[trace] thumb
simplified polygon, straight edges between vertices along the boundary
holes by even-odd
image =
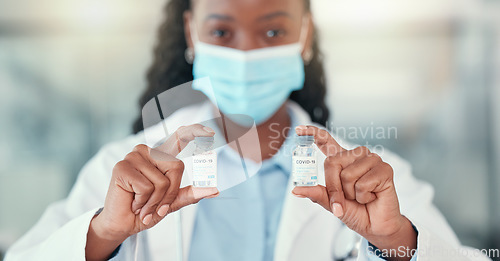
[[[198,187],[194,187],[191,185],[180,189],[177,196],[170,206],[170,212],[174,212],[186,206],[197,203],[204,198],[213,198],[218,196],[219,192],[217,188],[213,187],[202,188]]]
[[[344,213],[345,200],[343,192],[339,191],[333,191],[335,192],[330,192],[330,199],[329,204],[331,208],[331,211],[336,217],[341,218],[343,217]]]
[[[343,202],[343,196],[342,192],[338,192],[328,193],[327,187],[320,185],[310,187],[296,187],[292,190],[292,194],[297,197],[304,198],[309,198],[311,201],[320,205],[327,210],[333,213],[337,217],[342,217],[344,211],[341,202]]]
[[[318,186],[306,187],[307,186],[301,187],[296,187],[292,190],[292,194],[297,197],[302,198],[308,198],[313,202],[318,204],[325,208],[326,210],[331,211],[331,207],[329,203],[329,199],[328,194],[326,187],[325,187],[321,185],[316,185]]]

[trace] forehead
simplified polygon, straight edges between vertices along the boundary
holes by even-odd
[[[304,12],[304,0],[194,0],[193,5],[194,15],[199,19],[204,19],[213,14],[219,14],[229,16],[240,19],[245,19],[254,20],[269,14],[280,12],[290,16],[293,18],[298,17]]]

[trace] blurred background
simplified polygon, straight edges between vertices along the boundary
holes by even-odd
[[[362,144],[380,144],[411,161],[416,176],[435,185],[435,202],[442,211],[464,244],[479,248],[500,248],[500,0],[349,0],[312,0],[315,18],[325,56],[329,86],[328,102],[332,111],[331,125],[348,131],[353,129],[396,128],[397,135],[380,139],[371,135],[346,137]],[[135,1],[97,0],[0,0],[0,172],[0,253],[4,251],[36,222],[48,204],[66,196],[83,164],[105,143],[123,138],[131,133],[132,122],[139,115],[138,98],[145,86],[145,73],[152,59],[152,51],[165,0]]]

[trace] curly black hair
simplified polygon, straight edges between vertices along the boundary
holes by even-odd
[[[165,19],[160,26],[158,34],[158,42],[154,50],[154,60],[147,73],[147,79],[148,85],[139,102],[140,108],[143,108],[146,103],[160,94],[169,89],[193,80],[193,66],[185,61],[185,51],[187,47],[184,31],[184,22],[183,15],[186,10],[190,10],[191,6],[191,1],[187,0],[170,0],[164,9]],[[313,56],[311,62],[305,66],[305,80],[303,89],[294,92],[290,95],[290,99],[298,103],[310,116],[312,121],[325,126],[329,117],[329,111],[325,103],[326,91],[326,84],[323,65],[323,56],[319,49],[317,33],[315,33],[312,46]],[[141,114],[133,125],[133,129],[134,133],[138,133],[144,129],[144,128]],[[304,0],[306,10],[310,12],[310,0]]]

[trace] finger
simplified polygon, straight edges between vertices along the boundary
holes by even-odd
[[[319,185],[315,186],[307,187],[296,187],[292,190],[292,194],[295,196],[302,198],[307,198],[311,200],[311,201],[320,205],[324,208],[329,211],[332,211],[327,190],[325,186]]]
[[[340,209],[345,208],[345,197],[340,176],[340,174],[344,166],[351,164],[355,159],[347,154],[338,154],[335,156],[331,156],[326,158],[324,163],[325,175],[325,181],[328,194],[329,204],[333,210],[335,204],[337,211],[340,207]],[[339,217],[343,215],[343,211],[335,213],[335,216]]]
[[[170,203],[171,205],[179,193],[179,189],[181,182],[182,173],[184,169],[184,165],[182,161],[178,161],[176,165],[171,168],[165,175],[170,181],[170,185],[167,190],[157,210],[157,214],[161,217],[164,217],[168,212],[170,208]]]
[[[181,161],[173,156],[162,151],[158,149],[152,149],[145,145],[141,144],[135,147],[133,151],[140,153],[141,156],[148,161],[165,175],[172,169],[178,168]],[[183,164],[182,167],[183,169]]]
[[[190,185],[180,189],[175,199],[170,206],[169,213],[176,211],[186,206],[197,203],[204,198],[213,198],[219,196],[219,192],[216,187],[206,188],[200,188],[194,187]]]
[[[170,180],[157,168],[149,161],[143,157],[140,153],[135,150],[125,157],[125,160],[131,162],[133,166],[153,184],[154,189],[148,200],[144,205],[140,211],[140,219],[145,223],[147,226],[152,217],[153,212],[156,212],[166,192],[170,185]]]
[[[385,163],[383,164],[379,164],[374,167],[358,180],[355,184],[355,189],[356,201],[361,204],[367,204],[373,201],[377,198],[377,193],[378,193],[386,189],[390,184],[390,178],[392,174],[392,167],[389,171],[390,166]]]
[[[163,152],[171,155],[176,156],[187,146],[189,142],[193,141],[195,137],[210,137],[215,135],[215,131],[213,129],[204,126],[200,124],[195,124],[193,125],[185,126],[181,127],[174,132],[167,140],[167,141],[155,149],[157,149]]]
[[[380,185],[387,180],[382,176],[380,174],[380,169],[374,168],[367,173],[357,181],[354,187],[355,191],[356,198],[355,199],[358,203],[363,204],[367,204],[375,200],[378,196],[374,193]]]
[[[380,156],[371,153],[365,156],[361,156],[352,163],[346,167],[341,170],[340,177],[345,197],[350,200],[354,200],[356,197],[355,185],[358,180],[375,166],[381,162]]]
[[[131,209],[132,213],[135,213],[143,207],[149,199],[154,190],[154,185],[144,176],[137,170],[133,166],[130,162],[124,160],[119,162],[115,165],[113,173],[119,173],[119,176],[115,178],[117,185],[122,189],[130,193],[134,193]]]
[[[165,215],[160,215],[157,213],[152,213],[152,221],[154,222],[149,222],[148,228],[159,222],[166,216],[170,213],[177,211],[182,208],[189,205],[197,203],[202,199],[206,198],[205,199],[217,197],[219,195],[219,191],[215,188],[199,188],[191,186],[188,186],[178,190],[179,192],[176,198],[169,207]]]
[[[339,145],[335,139],[331,136],[329,132],[323,129],[318,128],[314,126],[306,126],[302,125],[297,127],[296,128],[296,132],[298,136],[310,135],[314,136],[315,143],[320,150],[327,156],[331,156],[336,154],[345,150],[344,148]]]
[[[374,176],[373,172],[369,172],[371,173],[367,173],[366,177],[355,184],[355,199],[358,203],[362,204],[366,204],[370,203],[376,199],[377,197],[375,193],[371,192],[375,187],[379,185],[380,180],[375,179],[373,176]]]

